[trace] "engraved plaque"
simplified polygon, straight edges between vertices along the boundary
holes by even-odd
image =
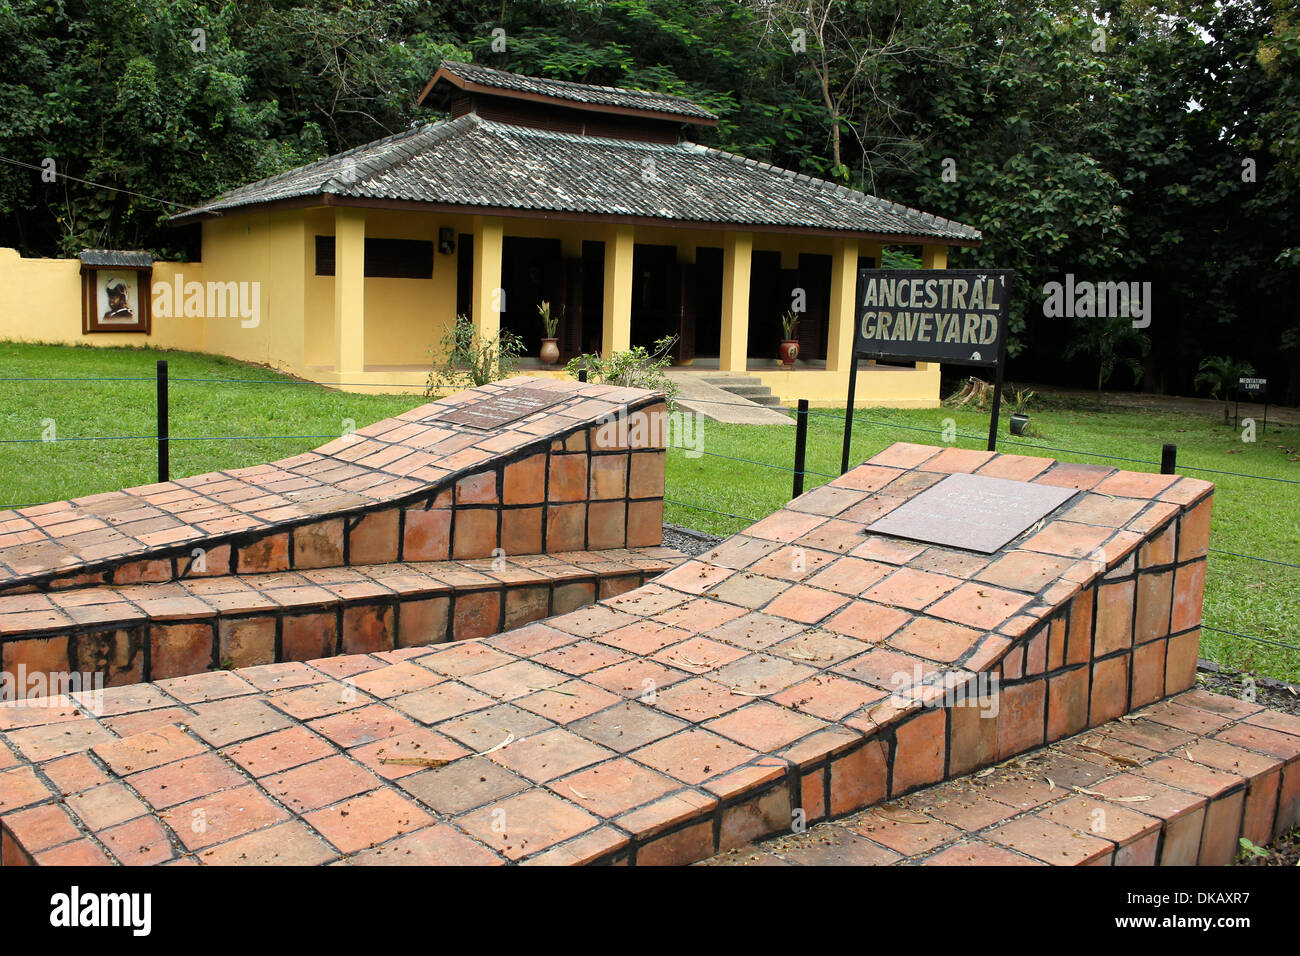
[[[484,399],[463,405],[425,420],[427,422],[448,422],[488,430],[494,429],[561,402],[570,396],[564,392],[520,386]]]
[[[950,475],[867,527],[864,533],[874,533],[989,554],[996,552],[1077,494],[1074,489],[959,473]]]

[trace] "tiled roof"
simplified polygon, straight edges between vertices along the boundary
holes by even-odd
[[[690,142],[670,144],[596,137],[496,123],[471,114],[453,120],[430,123],[234,190],[175,219],[188,220],[276,201],[328,195],[363,200],[406,200],[453,206],[617,216],[742,226],[799,228],[976,243],[982,238],[977,229],[822,180]]]
[[[565,100],[578,104],[664,113],[711,121],[718,119],[712,112],[682,97],[649,91],[586,84],[554,79],[527,76],[467,63],[444,61],[441,65],[440,72],[474,85],[485,86],[505,91]]]
[[[99,267],[138,268],[148,268],[152,266],[153,258],[149,252],[87,249],[79,253],[78,257],[84,265]]]

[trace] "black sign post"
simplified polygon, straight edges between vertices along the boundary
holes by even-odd
[[[1013,274],[1011,270],[889,270],[863,269],[858,273],[856,327],[850,368],[841,469],[841,473],[848,471],[858,363],[859,359],[936,362],[994,369],[994,394],[988,443],[990,452],[996,449],[1006,347],[1007,303]]]
[[[1261,431],[1266,431],[1268,406],[1267,391],[1268,380],[1264,378],[1248,377],[1239,377],[1237,383],[1234,406],[1234,429],[1237,428],[1240,401],[1243,391],[1253,400],[1258,400],[1262,397],[1264,405],[1264,413]]]

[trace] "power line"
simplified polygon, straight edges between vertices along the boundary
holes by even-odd
[[[53,174],[66,180],[129,195],[138,198],[175,207],[184,210],[200,208],[155,197],[125,189],[82,179],[59,172],[55,169]],[[0,156],[0,161],[44,173],[52,171],[43,167]]]

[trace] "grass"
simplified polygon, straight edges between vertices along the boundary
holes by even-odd
[[[173,478],[270,461],[313,448],[339,436],[350,425],[357,428],[404,411],[421,402],[417,395],[353,395],[302,382],[266,369],[211,355],[140,349],[47,346],[1,342],[0,351],[0,508],[73,497],[153,482],[157,476],[155,365],[159,358],[169,363],[170,473]],[[15,377],[68,379],[100,378],[96,381],[3,381]],[[266,436],[240,440],[193,440],[221,436]],[[39,441],[52,423],[57,442]],[[92,436],[128,436],[111,440],[69,441]]]
[[[274,460],[318,446],[345,431],[405,411],[422,401],[416,395],[359,395],[305,384],[270,370],[215,356],[144,349],[105,349],[0,343],[0,507],[20,506],[148,483],[156,478],[155,361],[169,360],[170,387],[171,474],[174,478]],[[1041,450],[1004,443],[1001,450],[1157,472],[1162,442],[1178,443],[1180,472],[1217,481],[1211,547],[1300,565],[1300,484],[1208,474],[1191,466],[1300,481],[1300,426],[1271,424],[1255,444],[1245,444],[1213,414],[1135,409],[1072,399],[1049,399],[1033,410],[1034,433],[1024,443],[1078,451]],[[703,455],[692,459],[676,448],[668,456],[668,498],[693,507],[669,504],[667,521],[719,534],[730,534],[783,505],[790,498],[795,429],[702,423]],[[1211,553],[1205,615],[1207,625],[1290,647],[1205,631],[1201,654],[1233,668],[1296,681],[1300,675],[1300,570]],[[861,461],[897,440],[940,444],[944,418],[956,420],[959,447],[984,448],[988,415],[970,411],[859,409],[851,460]],[[810,417],[806,488],[811,489],[838,473],[844,412],[816,409]],[[104,379],[97,381],[3,381],[14,378]],[[52,420],[58,442],[39,441]],[[88,436],[124,436],[101,441],[67,441]],[[1154,464],[1117,461],[1103,456],[1137,459]]]
[[[1210,547],[1300,566],[1300,460],[1300,426],[1270,424],[1254,444],[1246,444],[1217,414],[1129,408],[1073,398],[1042,400],[1031,410],[1033,435],[1011,439],[1004,426],[998,450],[1158,473],[1162,444],[1178,444],[1178,472],[1217,483]],[[784,504],[791,497],[795,429],[702,423],[703,456],[689,459],[681,447],[669,450],[667,474],[667,498],[666,521],[718,534],[731,534]],[[1210,553],[1201,655],[1233,668],[1295,681],[1300,678],[1300,569]],[[859,463],[897,440],[941,445],[944,419],[955,419],[960,448],[986,448],[988,413],[941,410],[858,409],[850,461]],[[838,474],[843,430],[843,410],[814,409],[810,415],[806,469],[805,491]],[[1196,468],[1288,479],[1293,483],[1207,473]],[[1211,627],[1263,640],[1244,639],[1212,631]]]

